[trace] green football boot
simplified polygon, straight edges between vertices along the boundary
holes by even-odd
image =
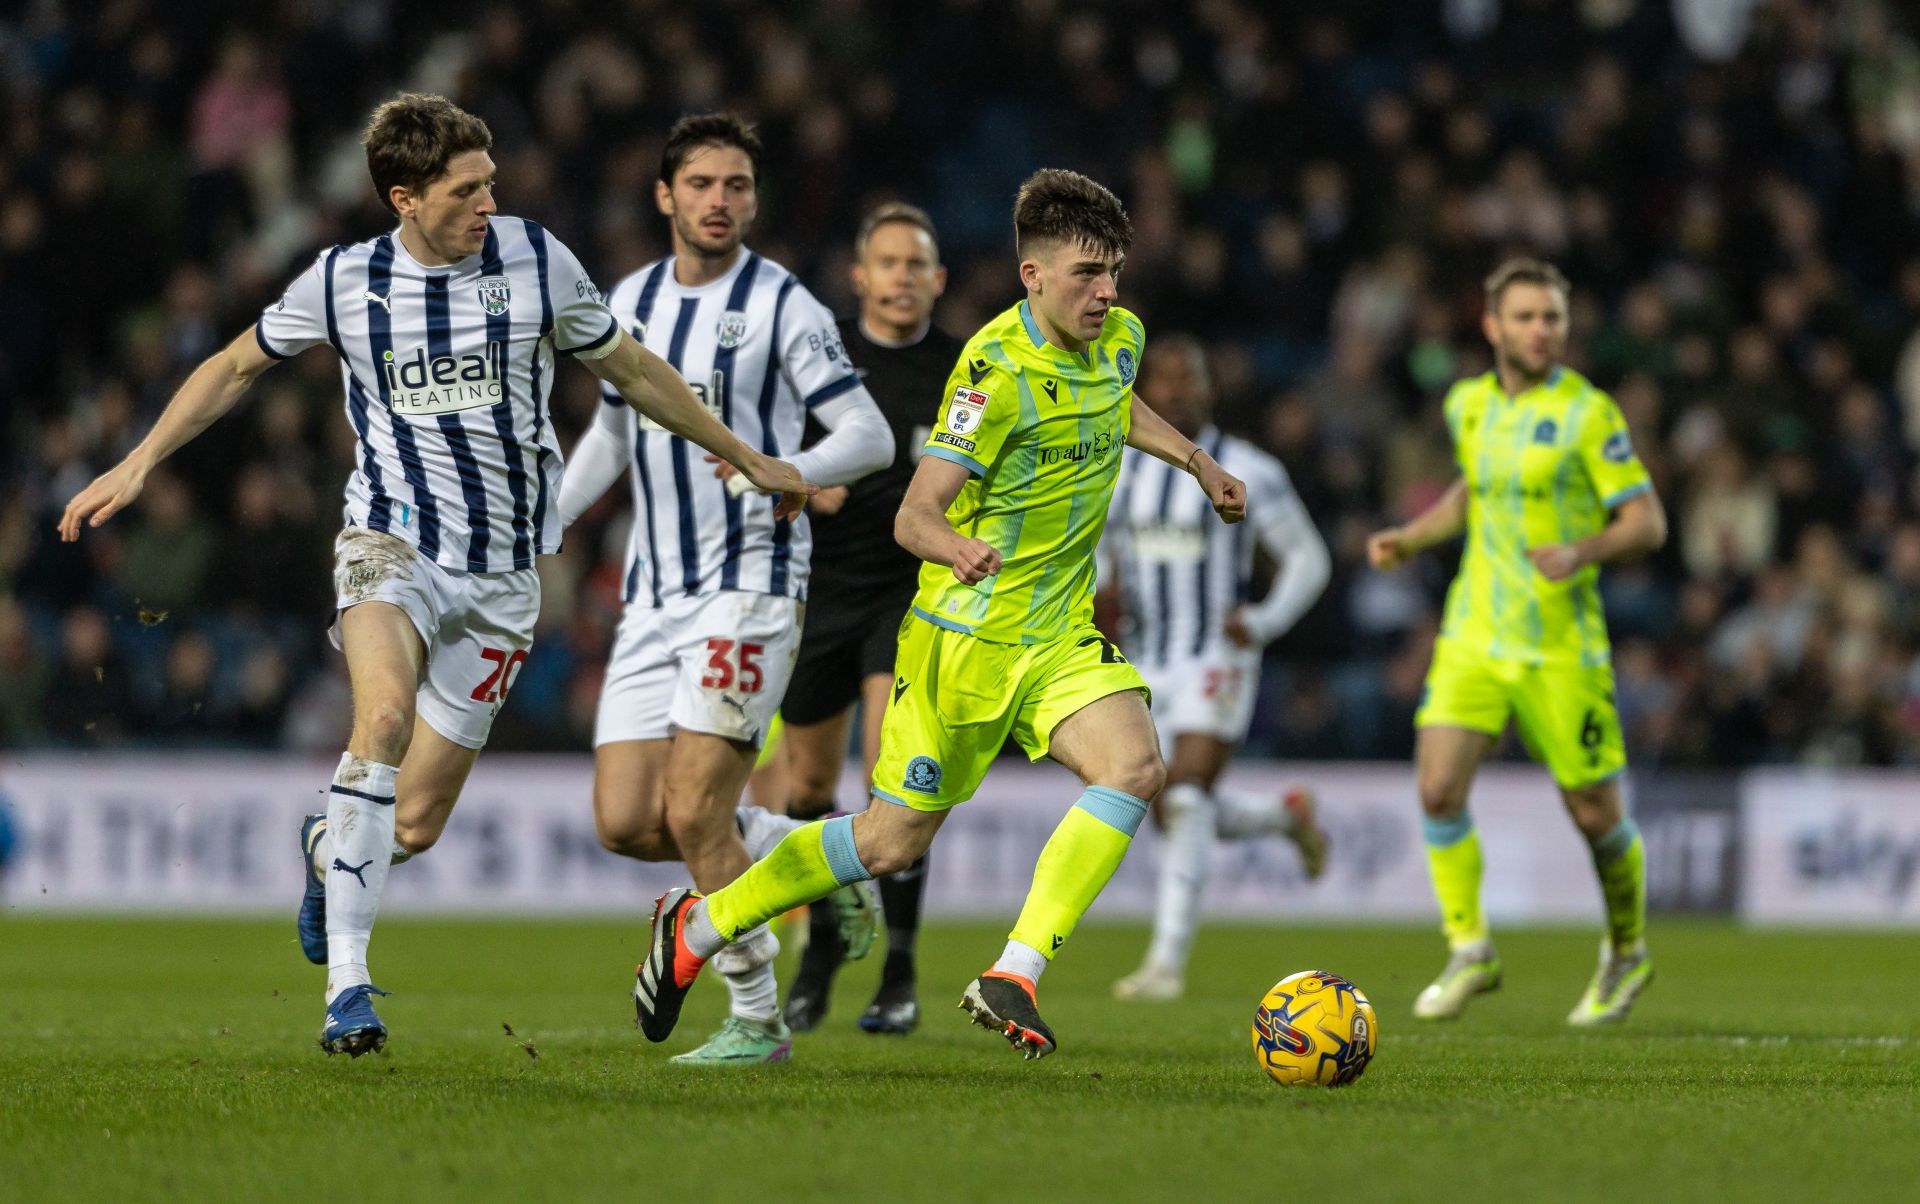
[[[1639,993],[1649,984],[1654,974],[1650,954],[1643,940],[1625,951],[1615,950],[1609,941],[1603,940],[1598,968],[1586,991],[1567,1018],[1569,1024],[1583,1027],[1618,1022],[1625,1019]]]
[[[1419,993],[1412,1012],[1419,1019],[1452,1019],[1460,1014],[1474,995],[1497,989],[1502,978],[1501,963],[1491,942],[1485,940],[1454,949],[1441,975]]]
[[[718,1031],[700,1047],[669,1059],[675,1064],[706,1067],[755,1065],[786,1062],[791,1058],[792,1045],[791,1034],[784,1022],[777,1018],[765,1024],[730,1015]]]

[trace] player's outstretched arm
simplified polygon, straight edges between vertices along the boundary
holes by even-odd
[[[1650,488],[1628,499],[1615,508],[1606,527],[1588,538],[1570,544],[1528,549],[1529,557],[1544,576],[1553,581],[1564,580],[1587,566],[1643,555],[1659,549],[1666,542],[1668,526],[1664,508],[1657,494]]]
[[[592,423],[566,457],[559,499],[560,516],[563,528],[569,527],[604,494],[627,467],[630,441],[624,399],[615,394],[610,399],[604,397]]]
[[[98,527],[139,497],[149,471],[228,412],[263,371],[278,361],[264,352],[252,327],[198,366],[173,396],[145,438],[115,467],[98,477],[69,502],[58,526],[63,543],[78,540],[82,525]]]
[[[628,403],[672,433],[685,438],[733,465],[761,492],[781,495],[775,506],[776,518],[790,518],[798,514],[817,487],[807,482],[793,465],[753,449],[722,424],[701,404],[675,369],[635,340],[621,333],[612,352],[598,359],[586,361],[588,368],[618,391]]]
[[[1263,487],[1262,498],[1253,511],[1257,539],[1279,565],[1264,599],[1258,604],[1235,608],[1226,619],[1226,635],[1241,646],[1264,646],[1290,629],[1321,595],[1330,580],[1332,563],[1329,549],[1298,496],[1283,480],[1273,488]]]
[[[920,460],[895,519],[895,540],[906,550],[926,562],[947,565],[962,584],[974,584],[1000,571],[1002,555],[988,542],[959,535],[945,515],[972,473],[966,466],[933,455]]]
[[[1405,524],[1380,531],[1369,537],[1367,547],[1369,562],[1376,570],[1389,571],[1397,568],[1419,552],[1457,537],[1465,528],[1468,501],[1464,477],[1458,477],[1440,498],[1414,519]]]
[[[1143,402],[1136,391],[1132,396],[1128,445],[1189,472],[1202,487],[1219,516],[1228,523],[1236,523],[1245,518],[1246,491],[1244,483],[1226,471],[1207,453],[1168,423]]]

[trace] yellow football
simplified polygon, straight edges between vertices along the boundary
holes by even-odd
[[[1365,1070],[1377,1047],[1378,1027],[1374,1009],[1364,994],[1350,981],[1316,969],[1287,976],[1266,993],[1255,1012],[1251,1040],[1257,1061],[1265,1072],[1282,1085],[1341,1086],[1355,1081]]]

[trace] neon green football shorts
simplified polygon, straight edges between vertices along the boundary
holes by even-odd
[[[1458,648],[1443,639],[1436,646],[1421,705],[1415,717],[1415,727],[1446,726],[1462,728],[1499,737],[1512,717],[1533,757],[1548,768],[1557,783],[1566,790],[1588,786],[1617,775],[1626,768],[1626,756],[1614,699],[1614,676],[1610,664],[1583,666],[1577,663],[1530,664],[1520,661],[1496,660]]]
[[[972,797],[1009,735],[1036,761],[1047,755],[1052,732],[1060,722],[1099,698],[1131,690],[1150,696],[1141,675],[1093,625],[1085,624],[1050,642],[1026,645],[998,643],[934,625],[910,613],[901,623],[892,696],[884,718],[872,789],[876,797],[919,810],[942,811]]]

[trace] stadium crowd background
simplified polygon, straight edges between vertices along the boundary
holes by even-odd
[[[650,199],[662,131],[681,111],[734,107],[760,120],[769,150],[755,244],[847,314],[850,236],[865,205],[898,195],[934,212],[953,281],[937,320],[962,336],[1014,298],[1006,210],[1015,185],[1035,165],[1075,166],[1117,187],[1137,223],[1122,295],[1154,332],[1194,331],[1213,349],[1224,423],[1280,454],[1337,556],[1333,584],[1305,622],[1273,649],[1251,749],[1284,756],[1404,756],[1450,562],[1438,555],[1390,577],[1364,570],[1363,535],[1436,497],[1453,472],[1438,403],[1451,380],[1486,369],[1479,278],[1509,250],[1553,257],[1576,281],[1571,362],[1616,394],[1673,516],[1675,536],[1660,557],[1606,574],[1628,748],[1639,766],[1920,763],[1920,18],[1891,0],[1363,0],[1317,5],[852,0],[475,4],[34,2],[0,25],[0,746],[340,747],[349,713],[339,658],[325,645],[330,549],[351,445],[333,359],[317,352],[269,376],[241,408],[151,478],[139,506],[73,547],[52,538],[65,499],[138,440],[185,372],[269,304],[318,247],[386,229],[354,138],[371,105],[402,85],[445,90],[492,125],[503,210],[549,224],[607,286],[662,251],[664,231]],[[627,507],[623,486],[543,566],[546,597],[539,641],[495,730],[493,747],[584,748],[616,612]],[[587,373],[567,370],[553,401],[566,446],[597,404]]]

